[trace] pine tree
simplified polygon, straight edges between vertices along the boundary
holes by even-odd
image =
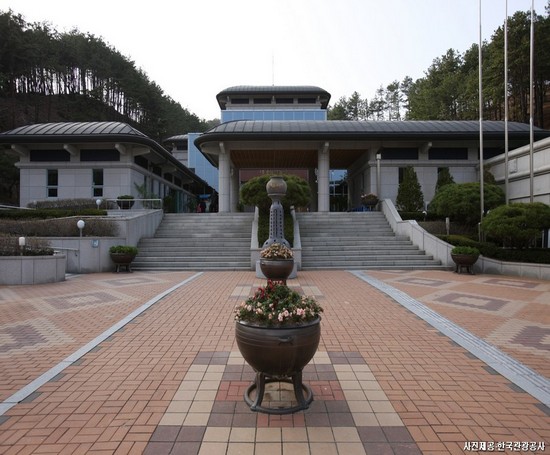
[[[404,170],[403,180],[399,185],[396,201],[396,205],[399,210],[408,212],[421,211],[424,207],[424,199],[420,184],[417,175],[412,166],[408,166]]]
[[[438,172],[438,178],[436,183],[435,192],[436,194],[439,190],[439,189],[446,185],[455,183],[455,182],[450,172],[448,167],[443,167],[445,168],[441,168]]]

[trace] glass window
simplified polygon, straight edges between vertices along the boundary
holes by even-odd
[[[48,169],[47,172],[47,197],[57,197],[58,195],[58,170],[56,169]]]
[[[443,148],[431,147],[428,152],[428,160],[468,160],[468,148]]]
[[[382,160],[418,160],[418,148],[384,148],[381,152]]]
[[[51,162],[53,161],[58,162],[70,161],[70,154],[65,150],[30,150],[30,162]]]
[[[93,197],[101,197],[103,196],[103,192],[104,176],[103,169],[93,169],[92,172],[93,176],[92,177],[93,180],[92,185],[93,193]]]
[[[80,162],[97,161],[120,161],[120,156],[119,152],[115,149],[98,149],[94,150],[90,149],[80,150]]]

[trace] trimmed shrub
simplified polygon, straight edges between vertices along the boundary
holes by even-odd
[[[249,180],[240,189],[240,203],[246,205],[257,206],[259,210],[258,241],[260,247],[269,238],[269,212],[271,204],[271,199],[267,196],[266,185],[273,175],[262,175]],[[282,203],[284,210],[284,232],[285,238],[292,246],[293,242],[293,223],[290,213],[290,207],[305,207],[310,202],[311,196],[311,190],[308,183],[302,178],[292,175],[282,175],[287,185],[287,191],[286,196],[282,199]]]
[[[99,210],[96,208],[89,208],[87,209],[47,209],[25,210],[18,209],[8,210],[0,210],[0,219],[42,219],[59,218],[75,216],[107,216],[107,211],[103,210]]]
[[[261,212],[268,213],[271,205],[271,199],[267,196],[266,185],[272,175],[265,174],[251,179],[243,185],[240,190],[240,202],[245,205],[258,206]],[[282,200],[283,207],[287,210],[292,206],[299,207],[304,207],[309,204],[311,197],[311,190],[308,183],[302,178],[292,175],[282,175],[287,185],[287,191],[286,195]]]
[[[440,189],[446,185],[450,184],[454,184],[455,182],[450,172],[448,167],[444,167],[439,170],[435,189],[435,193],[437,193]]]
[[[55,237],[76,237],[81,234],[77,226],[78,216],[72,218],[50,219],[45,220],[41,219],[16,220],[0,219],[0,233],[18,236]],[[118,228],[114,221],[103,218],[85,218],[86,225],[83,231],[84,236],[105,237],[112,237],[118,235]]]
[[[437,216],[445,217],[449,216],[453,222],[459,220],[466,224],[475,225],[480,221],[481,202],[480,201],[480,183],[472,182],[474,183],[452,184],[446,185],[440,189],[431,202],[429,206],[430,212],[434,212]],[[485,210],[492,210],[505,202],[505,198],[503,190],[499,186],[489,184],[484,186],[484,206]]]
[[[65,199],[49,200],[37,201],[27,204],[27,208],[44,209],[63,209],[74,210],[93,209],[97,209],[95,199],[81,198],[75,198],[73,199]]]
[[[412,166],[407,166],[404,171],[403,180],[399,185],[396,201],[396,205],[397,209],[407,212],[421,211],[424,207],[424,199],[420,184],[417,175]]]
[[[505,246],[521,249],[533,246],[540,237],[543,229],[550,227],[550,206],[539,202],[533,203],[512,203],[508,205],[503,205],[492,210],[482,221],[481,226],[484,232],[493,239],[500,241]]]

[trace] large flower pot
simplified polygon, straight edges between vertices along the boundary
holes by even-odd
[[[132,208],[134,204],[134,200],[130,199],[117,199],[117,205],[122,209],[128,210]]]
[[[287,278],[291,275],[294,265],[294,259],[292,258],[290,259],[260,259],[260,269],[267,279],[274,281],[281,281],[286,283]]]
[[[464,267],[469,274],[474,274],[473,270],[473,266],[477,260],[479,256],[478,255],[464,254],[451,254],[451,258],[456,265],[455,273],[461,273]]]
[[[131,262],[135,259],[136,254],[126,253],[110,253],[111,260],[116,264],[116,270],[117,274],[120,270],[120,267],[125,267],[128,272],[131,272]]]
[[[252,410],[275,414],[285,414],[307,409],[313,398],[311,391],[302,382],[302,370],[310,362],[318,348],[320,337],[320,317],[313,321],[300,325],[284,327],[274,327],[256,326],[240,321],[236,322],[236,339],[237,345],[244,359],[256,371],[256,381],[250,386],[245,394],[245,401],[250,405]],[[261,406],[266,383],[275,381],[292,382],[298,405],[280,409],[266,408]],[[249,398],[250,392],[257,388],[255,401]],[[304,390],[307,396],[304,397]]]

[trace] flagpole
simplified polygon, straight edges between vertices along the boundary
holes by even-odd
[[[534,68],[534,0],[531,0],[531,17],[530,40],[530,106],[530,150],[529,157],[530,179],[530,203],[534,202],[534,167],[533,162],[534,122],[534,83],[533,78]]]
[[[509,117],[508,88],[508,0],[506,0],[505,5],[504,39],[504,85],[505,119],[505,163],[504,167],[505,179],[505,202],[507,206],[509,203],[509,164],[508,160],[509,148],[508,121]]]
[[[483,150],[483,105],[482,82],[482,36],[481,13],[482,12],[481,5],[481,0],[479,0],[479,53],[478,57],[479,61],[479,133],[479,161],[480,183],[480,223],[483,219],[484,211],[484,173]]]

